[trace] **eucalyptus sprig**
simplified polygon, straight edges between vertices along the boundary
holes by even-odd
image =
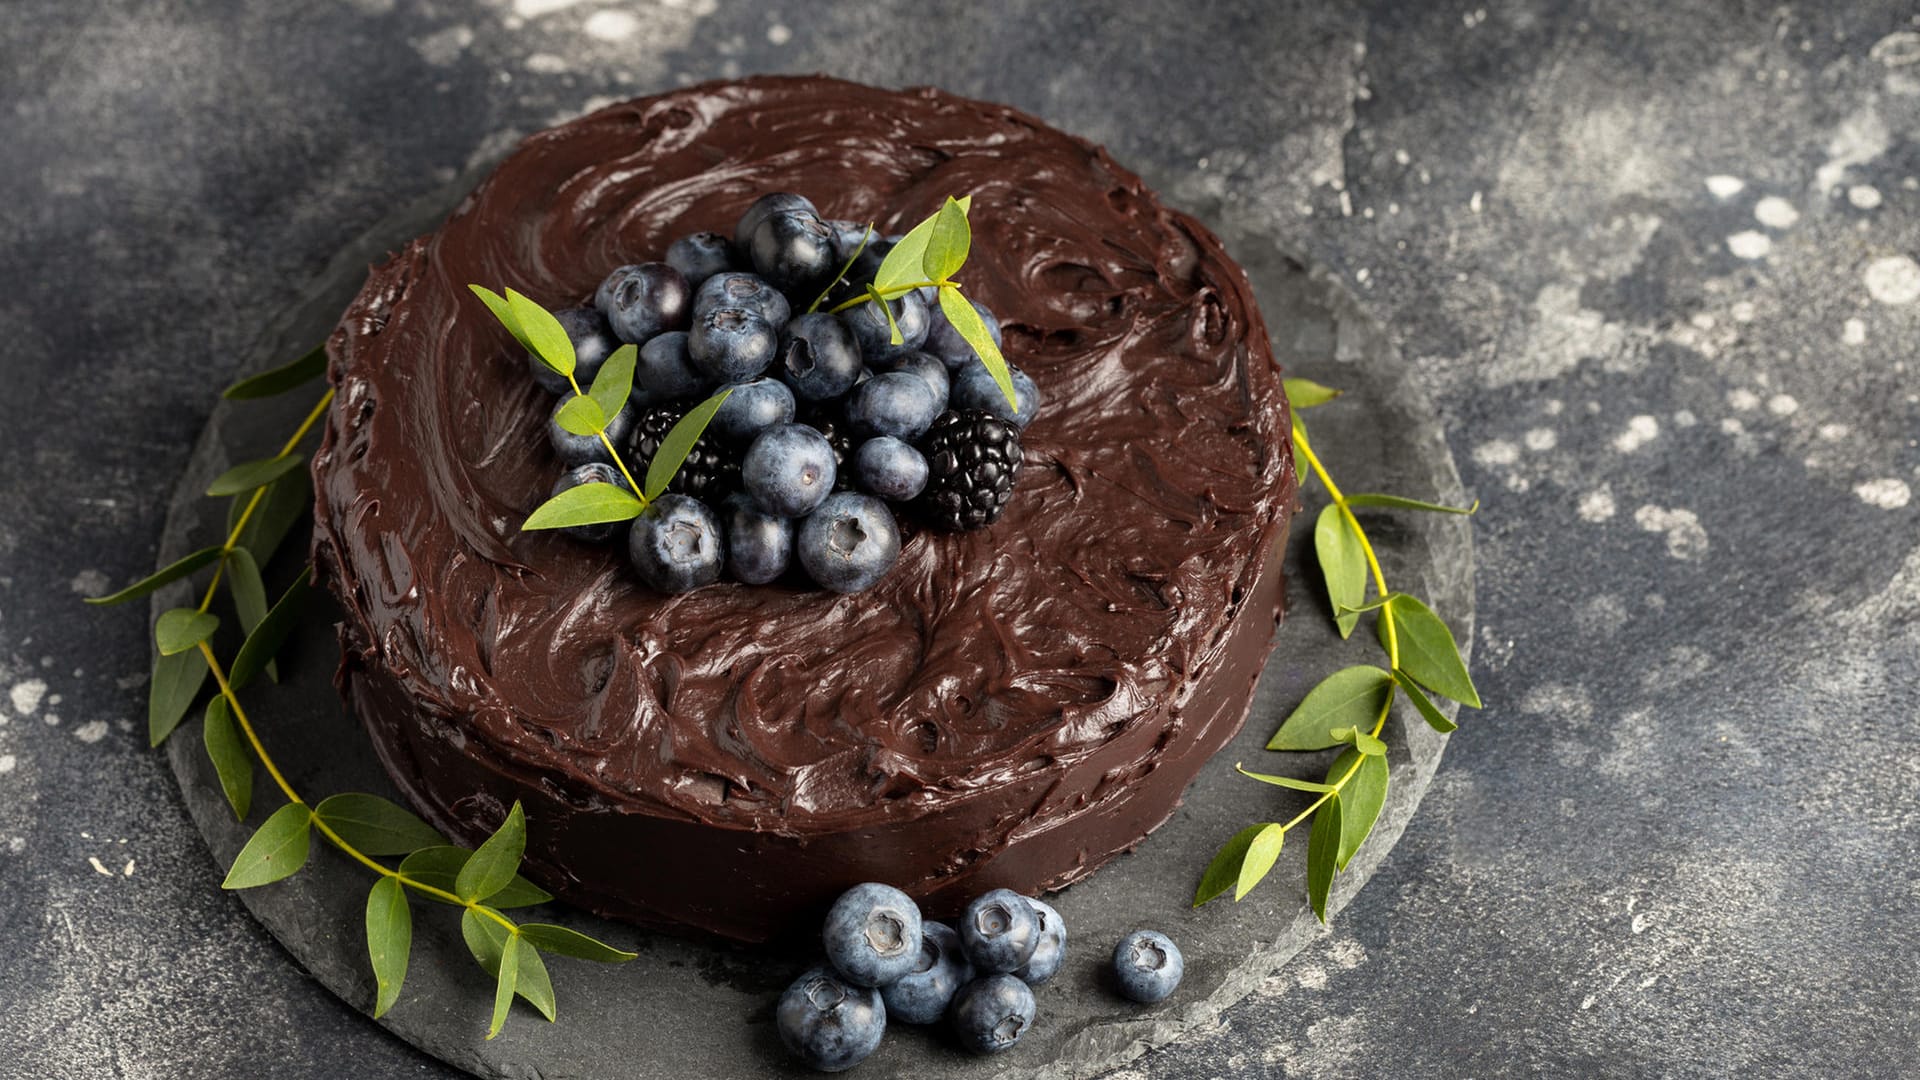
[[[1311,690],[1267,742],[1269,751],[1313,751],[1341,747],[1322,783],[1235,768],[1251,779],[1312,795],[1309,804],[1286,822],[1260,822],[1244,828],[1225,843],[1203,873],[1192,904],[1197,907],[1232,890],[1236,902],[1266,877],[1277,860],[1288,832],[1311,818],[1306,864],[1309,901],[1323,924],[1331,884],[1368,837],[1384,804],[1389,782],[1387,747],[1381,736],[1398,692],[1404,694],[1424,721],[1445,734],[1456,727],[1433,703],[1430,692],[1478,709],[1482,704],[1450,628],[1424,603],[1408,593],[1390,591],[1373,545],[1355,512],[1356,508],[1384,508],[1471,515],[1479,507],[1456,508],[1388,494],[1344,494],[1314,450],[1299,411],[1332,402],[1340,392],[1306,379],[1287,379],[1284,384],[1293,407],[1291,437],[1297,460],[1305,461],[1330,496],[1315,522],[1314,545],[1340,636],[1349,638],[1363,614],[1372,613],[1388,667],[1362,663],[1333,672]],[[1370,578],[1376,599],[1367,599]]]
[[[87,601],[102,606],[133,600],[211,566],[213,571],[197,606],[168,609],[154,624],[157,654],[149,696],[149,739],[156,748],[178,727],[211,674],[217,690],[204,709],[203,742],[227,801],[240,821],[252,808],[256,758],[286,800],[256,830],[235,857],[221,886],[227,889],[255,888],[285,879],[307,864],[314,832],[378,876],[367,898],[364,930],[377,988],[371,1014],[379,1018],[395,1004],[404,981],[413,937],[409,892],[462,909],[462,935],[478,964],[495,980],[496,994],[487,1039],[497,1036],[517,995],[551,1021],[556,1017],[555,997],[541,951],[603,962],[624,962],[635,957],[563,926],[514,922],[503,911],[547,902],[552,896],[517,874],[526,842],[524,813],[517,802],[497,831],[472,852],[450,845],[426,822],[387,799],[364,793],[338,793],[312,805],[303,799],[268,751],[237,693],[262,672],[276,679],[273,658],[292,630],[312,589],[312,568],[304,567],[284,594],[269,607],[260,570],[311,504],[311,487],[298,448],[333,400],[328,388],[275,456],[235,466],[213,482],[207,494],[232,497],[224,543],[191,553],[116,593]],[[241,401],[288,392],[319,376],[326,366],[323,347],[292,362],[232,385],[223,396]],[[223,666],[212,643],[222,621],[211,609],[224,579],[244,638],[229,667]],[[402,856],[396,867],[379,860]]]

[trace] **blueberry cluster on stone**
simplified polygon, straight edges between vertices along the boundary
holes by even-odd
[[[965,300],[941,270],[941,286],[875,285],[889,252],[908,238],[877,236],[868,225],[826,218],[801,195],[781,192],[761,196],[740,218],[732,235],[697,231],[673,241],[663,260],[619,266],[598,286],[591,306],[552,313],[576,355],[572,383],[534,355],[532,372],[543,387],[562,395],[547,430],[566,472],[554,492],[593,482],[633,488],[610,447],[645,471],[680,418],[724,390],[727,395],[661,495],[627,526],[597,523],[569,527],[566,534],[589,543],[614,541],[625,527],[631,560],[649,585],[664,592],[685,591],[727,576],[752,585],[803,575],[819,587],[844,593],[865,590],[883,578],[899,558],[903,537],[897,514],[910,513],[931,527],[951,531],[979,529],[996,521],[1008,503],[1021,460],[1021,434],[1042,403],[1032,378],[1008,366],[1009,392],[976,352],[976,346],[1000,364],[1001,324],[983,304]],[[562,423],[573,383],[585,384],[624,343],[637,347],[630,394],[597,435]]]

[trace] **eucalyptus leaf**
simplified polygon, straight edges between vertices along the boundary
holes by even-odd
[[[904,344],[904,338],[888,299],[874,286],[870,284],[867,288],[869,302],[879,307],[889,326],[890,344],[897,346]]]
[[[373,884],[368,897],[365,914],[365,926],[370,961],[376,980],[376,999],[372,1015],[377,1018],[385,1014],[396,1001],[407,972],[412,936],[411,913],[403,885],[396,877],[382,876]]]
[[[1474,708],[1480,708],[1482,703],[1450,629],[1427,605],[1411,595],[1401,595],[1388,608],[1394,621],[1399,647],[1399,668],[1428,689]],[[1383,647],[1386,641],[1384,619],[1380,631]]]
[[[502,824],[473,854],[457,872],[454,892],[463,900],[470,902],[484,900],[499,892],[512,882],[523,855],[526,841],[524,812],[517,799]]]
[[[733,391],[728,387],[693,408],[670,428],[648,466],[644,481],[645,498],[649,503],[663,493],[714,416]]]
[[[193,608],[179,607],[162,612],[154,627],[155,640],[161,654],[168,657],[194,648],[212,636],[219,626],[219,617]]]
[[[1356,727],[1344,727],[1335,729],[1329,733],[1337,742],[1347,744],[1363,755],[1384,755],[1387,749],[1385,743],[1362,728]]]
[[[1268,874],[1282,850],[1285,836],[1285,828],[1277,823],[1268,825],[1253,838],[1239,872],[1235,888],[1234,898],[1237,903]]]
[[[208,496],[217,497],[229,496],[251,491],[271,483],[302,465],[305,459],[301,453],[291,453],[247,462],[232,467],[214,480],[205,491]]]
[[[1322,793],[1334,790],[1329,784],[1283,776],[1251,772],[1236,764],[1236,771],[1247,777],[1276,786],[1309,793]]]
[[[554,1022],[557,1017],[557,1009],[550,975],[538,950],[523,938],[522,943],[520,966],[516,983],[516,993],[536,1008],[548,1022]]]
[[[400,863],[400,872],[410,880],[451,894],[455,892],[457,875],[472,853],[464,849],[445,845],[416,850]],[[507,909],[531,906],[551,901],[554,897],[517,874],[508,885],[488,899],[488,906],[498,909]],[[451,902],[429,896],[444,903]]]
[[[189,710],[209,672],[204,654],[195,649],[171,655],[157,654],[150,682],[148,716],[150,746],[158,747],[170,735]]]
[[[304,803],[291,802],[277,809],[251,837],[236,857],[221,887],[232,890],[256,887],[281,880],[299,870],[309,855],[311,831],[311,811]]]
[[[874,285],[881,290],[887,290],[922,280],[926,249],[934,228],[944,208],[944,203],[941,209],[909,230],[888,253],[875,274]],[[971,194],[956,200],[963,212],[971,210]]]
[[[1446,716],[1432,701],[1413,679],[1404,672],[1396,670],[1394,676],[1396,682],[1413,704],[1416,710],[1433,729],[1442,733],[1449,733],[1457,729],[1457,724]]]
[[[1009,367],[999,347],[994,341],[978,311],[956,288],[943,287],[938,290],[941,308],[953,329],[962,336],[992,376],[1013,411],[1017,413],[1019,406]]]
[[[226,580],[235,605],[243,634],[251,634],[267,616],[269,609],[264,582],[257,562],[248,548],[236,546],[228,555]],[[271,660],[265,670],[271,680],[278,682],[277,667]]]
[[[971,240],[971,230],[966,211],[950,196],[932,219],[934,223],[929,233],[926,248],[922,257],[922,268],[927,280],[938,282],[946,281],[963,266],[969,252]]]
[[[555,317],[543,307],[510,287],[506,292],[507,300],[524,340],[543,363],[559,374],[571,378],[576,366],[576,353],[570,337]]]
[[[364,854],[381,856],[402,855],[424,848],[444,846],[446,842],[433,828],[411,812],[381,797],[363,793],[340,793],[325,799],[315,807],[314,815],[344,841]]]
[[[1343,638],[1350,636],[1359,618],[1353,609],[1364,603],[1366,598],[1367,562],[1365,551],[1358,535],[1350,526],[1345,513],[1338,504],[1328,503],[1317,516],[1314,535],[1315,548],[1330,602],[1336,614],[1336,623]]]
[[[294,526],[310,512],[313,502],[310,474],[305,470],[298,470],[284,476],[263,489],[251,513],[246,510],[256,496],[251,493],[236,497],[231,504],[228,526],[229,534],[238,526],[240,517],[245,513],[247,520],[236,545],[246,547],[261,566],[265,566]]]
[[[626,406],[632,389],[637,358],[637,347],[626,343],[614,351],[594,377],[589,394],[605,417],[614,417]]]
[[[1477,512],[1480,502],[1476,499],[1470,506],[1463,508],[1444,505],[1398,496],[1374,493],[1362,493],[1347,496],[1346,501],[1352,507],[1377,507],[1461,515],[1471,515]]]
[[[1307,882],[1310,904],[1316,916],[1323,925],[1327,920],[1327,904],[1332,882],[1337,871],[1339,847],[1343,832],[1341,796],[1331,794],[1315,814],[1310,834],[1307,858]]]
[[[238,820],[244,820],[250,808],[254,775],[252,755],[244,742],[233,719],[229,703],[223,695],[217,695],[209,701],[204,715],[202,740],[224,794]]]
[[[520,930],[525,940],[542,949],[563,955],[601,963],[622,963],[636,958],[637,954],[612,947],[592,937],[558,925],[534,923],[521,925]]]
[[[1226,842],[1215,855],[1203,873],[1192,903],[1196,908],[1235,888],[1248,851],[1255,837],[1272,823],[1256,823],[1241,830]]]
[[[492,910],[484,906],[466,908],[461,917],[462,937],[476,963],[490,976],[497,977],[505,943],[511,933],[488,913]]]
[[[1353,776],[1346,781],[1339,794],[1342,805],[1340,840],[1338,846],[1337,869],[1344,872],[1350,860],[1369,834],[1383,806],[1388,787],[1388,766],[1385,758],[1349,748],[1336,757],[1327,774],[1329,782],[1334,782],[1354,768]]]
[[[509,332],[521,346],[531,352],[535,350],[520,326],[519,322],[507,300],[491,290],[476,284],[469,284],[469,289],[483,301],[496,318]]]
[[[554,420],[563,430],[578,436],[596,436],[605,430],[609,422],[609,416],[593,398],[584,396],[573,396],[563,403],[554,415]]]
[[[1339,741],[1330,734],[1334,728],[1371,726],[1390,700],[1393,683],[1389,672],[1370,665],[1356,665],[1333,673],[1312,689],[1285,721],[1266,746],[1273,750],[1318,750],[1338,745]]]
[[[230,400],[249,400],[274,396],[296,388],[324,374],[327,363],[327,355],[323,343],[292,361],[242,379],[229,386],[222,392],[222,396]]]
[[[104,596],[87,598],[86,603],[98,606],[117,604],[146,595],[165,585],[189,575],[195,571],[220,559],[223,549],[218,546],[211,546],[191,553],[116,592]]]
[[[1283,387],[1292,409],[1299,410],[1312,408],[1331,402],[1344,392],[1305,378],[1290,377],[1283,379]]]
[[[563,490],[536,509],[521,526],[526,531],[565,528],[570,526],[629,520],[638,516],[644,508],[644,504],[623,486],[595,481]]]
[[[492,1015],[487,1036],[488,1041],[498,1036],[508,1015],[517,985],[522,949],[525,947],[518,936],[509,935],[502,948]]]
[[[228,676],[229,684],[236,688],[244,687],[259,673],[278,651],[297,623],[299,614],[311,591],[311,569],[306,567],[269,611],[266,617],[245,639],[231,666]]]

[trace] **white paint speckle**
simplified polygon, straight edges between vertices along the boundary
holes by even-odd
[[[513,11],[516,16],[525,19],[539,17],[569,8],[578,4],[582,0],[513,0]]]
[[[1727,237],[1726,244],[1729,251],[1738,258],[1750,260],[1758,260],[1769,254],[1771,249],[1771,241],[1766,235],[1756,230],[1744,230]]]
[[[1751,390],[1744,388],[1738,388],[1729,392],[1727,396],[1728,404],[1733,408],[1740,411],[1750,411],[1759,407],[1761,402],[1759,396]]]
[[[16,756],[12,754],[0,754],[0,774],[7,774],[12,772],[16,769],[18,762]]]
[[[1549,428],[1537,427],[1527,431],[1524,436],[1524,442],[1527,449],[1534,451],[1545,451],[1553,449],[1557,444],[1557,433]]]
[[[1777,416],[1788,416],[1797,412],[1800,406],[1797,400],[1789,394],[1780,393],[1772,396],[1767,402],[1768,411]]]
[[[1900,255],[1877,258],[1866,269],[1864,279],[1867,290],[1874,300],[1886,305],[1902,305],[1920,298],[1920,266],[1911,257]]]
[[[1888,127],[1879,115],[1874,104],[1869,102],[1842,121],[1831,137],[1826,148],[1828,160],[1816,170],[1814,188],[1823,198],[1843,181],[1848,168],[1871,161],[1885,152],[1892,143]]]
[[[1838,441],[1845,438],[1850,432],[1849,426],[1843,423],[1831,422],[1820,426],[1817,431],[1820,438],[1827,441]]]
[[[1328,977],[1324,968],[1314,964],[1303,964],[1295,975],[1300,987],[1311,990],[1324,990],[1328,982]]]
[[[1682,560],[1698,559],[1706,553],[1710,545],[1708,536],[1694,511],[1682,508],[1665,509],[1648,503],[1636,510],[1634,519],[1644,531],[1665,534],[1668,553],[1671,557]]]
[[[1734,321],[1741,323],[1747,323],[1752,321],[1756,314],[1756,307],[1752,302],[1743,300],[1734,303],[1730,308],[1730,314]]]
[[[1473,452],[1474,461],[1483,466],[1492,467],[1512,465],[1518,461],[1520,455],[1518,447],[1511,442],[1504,440],[1493,440],[1476,446]]]
[[[27,841],[25,837],[21,836],[14,836],[8,840],[8,851],[13,854],[18,854],[24,851],[27,845]]]
[[[106,867],[97,856],[88,856],[88,862],[96,872],[103,876],[111,877],[115,875]]]
[[[640,24],[638,18],[629,12],[614,10],[604,10],[596,12],[586,20],[583,29],[588,36],[605,41],[622,41],[631,37],[638,31]]]
[[[10,695],[12,706],[18,714],[23,716],[30,715],[38,709],[47,693],[48,687],[45,681],[36,678],[21,681],[11,688]]]
[[[1880,38],[1869,50],[1869,58],[1887,67],[1897,67],[1920,63],[1920,32],[1910,31],[1897,31]]]
[[[84,569],[77,574],[69,581],[72,591],[84,597],[97,597],[105,595],[110,591],[110,579],[102,571],[95,569]]]
[[[1756,220],[1766,227],[1778,230],[1790,229],[1798,222],[1800,214],[1790,201],[1778,196],[1765,196],[1755,204],[1754,213]]]
[[[1912,493],[1908,484],[1901,479],[1889,477],[1870,480],[1856,486],[1853,491],[1862,501],[1879,508],[1890,510],[1903,508],[1911,502]]]
[[[1330,947],[1329,955],[1334,964],[1343,970],[1353,970],[1366,960],[1366,951],[1359,942],[1349,939],[1337,942]]]
[[[1477,214],[1481,213],[1483,209],[1483,199],[1482,192],[1476,190],[1470,198],[1468,206],[1471,212]]]
[[[108,732],[108,726],[104,720],[93,720],[82,725],[74,731],[74,737],[85,743],[91,744],[99,742]]]
[[[569,70],[568,61],[563,57],[549,53],[532,53],[525,59],[524,66],[530,72],[537,74],[561,74]]]
[[[122,869],[122,875],[125,877],[132,877],[135,871],[135,860],[129,858]]]
[[[1705,185],[1709,192],[1717,198],[1724,200],[1732,198],[1745,189],[1745,182],[1739,178],[1729,175],[1720,174],[1710,176],[1705,179]]]
[[[1644,913],[1640,913],[1634,915],[1631,921],[1631,934],[1638,935],[1645,931],[1649,925],[1650,921],[1648,915]]]
[[[1867,336],[1865,322],[1858,318],[1849,318],[1843,323],[1842,342],[1848,345],[1859,345],[1865,343]]]
[[[1870,185],[1859,184],[1849,187],[1847,194],[1848,200],[1854,207],[1864,210],[1870,210],[1878,208],[1882,204],[1883,198],[1878,189]]]
[[[1617,511],[1616,502],[1609,486],[1603,486],[1582,496],[1578,506],[1578,513],[1581,519],[1590,523],[1602,523],[1614,517]]]
[[[471,27],[464,25],[455,25],[438,31],[414,41],[413,46],[423,61],[432,66],[448,66],[454,63],[474,41],[475,33]]]
[[[766,34],[767,40],[772,44],[777,46],[784,45],[790,42],[793,35],[791,29],[784,24],[776,22],[768,27]]]
[[[1659,435],[1660,427],[1657,419],[1649,415],[1641,414],[1630,419],[1627,428],[1614,438],[1613,445],[1616,450],[1623,453],[1632,453]]]
[[[1675,426],[1681,428],[1690,428],[1698,424],[1698,418],[1691,410],[1682,408],[1672,414],[1672,420]]]

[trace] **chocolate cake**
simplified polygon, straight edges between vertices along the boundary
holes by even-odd
[[[994,886],[1036,895],[1083,878],[1162,824],[1199,768],[1243,723],[1283,605],[1281,557],[1296,489],[1281,378],[1245,275],[1201,223],[1168,207],[1103,150],[1013,109],[926,89],[895,92],[812,76],[721,81],[611,106],[529,138],[444,223],[376,268],[327,343],[336,398],[316,457],[316,564],[344,611],[339,684],[403,795],[449,837],[477,844],[519,799],[529,824],[526,873],[569,903],[648,926],[757,942],[804,923],[850,884],[873,879],[901,886],[937,918]],[[526,355],[466,287],[512,287],[551,307],[583,303],[614,266],[658,256],[677,235],[730,226],[759,194],[801,192],[828,214],[899,232],[955,196],[972,194],[973,245],[963,284],[1001,318],[1007,357],[1035,378],[1047,405],[1023,436],[1025,464],[1003,518],[988,529],[955,534],[911,530],[893,571],[863,593],[721,583],[666,597],[639,583],[619,550],[519,528],[560,471],[543,431],[552,400],[528,379]]]

